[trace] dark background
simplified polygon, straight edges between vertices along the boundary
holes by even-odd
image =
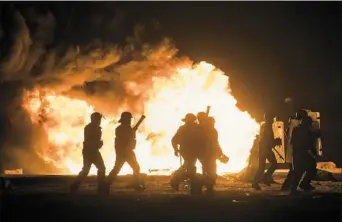
[[[287,121],[287,117],[293,114],[293,107],[283,101],[287,97],[291,97],[294,102],[294,108],[305,108],[321,112],[324,151],[327,159],[342,165],[341,129],[342,121],[340,113],[341,102],[342,66],[341,62],[342,36],[342,3],[337,2],[151,2],[52,2],[46,3],[1,3],[1,24],[4,37],[1,43],[1,55],[5,56],[10,44],[10,36],[6,34],[11,27],[8,17],[11,10],[5,10],[11,7],[23,11],[30,6],[43,13],[50,9],[56,19],[56,26],[54,39],[47,47],[53,47],[61,42],[68,44],[79,44],[98,38],[120,43],[131,32],[134,24],[147,19],[154,18],[160,22],[163,35],[173,38],[182,55],[186,55],[196,61],[204,60],[213,64],[229,75],[234,95],[239,102],[238,106],[243,110],[247,110],[252,115],[260,121],[265,110],[272,110],[281,119]],[[122,20],[115,30],[109,33],[102,27],[93,28],[88,25],[89,21],[94,21],[94,17],[104,20],[112,18],[117,13],[122,13]],[[10,95],[12,90],[21,87],[19,83],[1,82],[1,95]],[[2,107],[11,102],[11,95],[2,100]],[[72,32],[67,28],[73,23]],[[5,121],[6,117],[1,120]]]

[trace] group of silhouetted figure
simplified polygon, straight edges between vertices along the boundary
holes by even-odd
[[[218,159],[223,162],[228,162],[228,157],[224,155],[218,141],[218,133],[215,127],[215,119],[204,112],[199,112],[196,118],[195,114],[188,113],[182,121],[185,123],[178,129],[171,142],[174,149],[174,153],[177,157],[181,156],[184,161],[176,172],[172,176],[170,184],[173,189],[179,191],[179,184],[187,179],[190,181],[191,193],[200,193],[203,185],[206,186],[208,193],[212,193],[217,176],[216,171],[216,160]],[[100,128],[102,116],[100,113],[96,112],[91,115],[91,122],[84,128],[84,140],[82,153],[83,155],[83,167],[76,179],[70,186],[70,192],[75,193],[89,173],[92,164],[96,165],[97,171],[98,193],[107,194],[110,192],[111,185],[114,181],[119,173],[123,165],[127,162],[133,170],[133,178],[134,176],[133,188],[139,191],[147,189],[140,179],[140,167],[134,152],[136,144],[136,135],[137,127],[132,128],[131,124],[132,116],[131,112],[123,112],[119,121],[120,125],[115,130],[115,145],[116,158],[114,167],[106,177],[106,170],[104,162],[101,155],[100,150],[103,145],[101,127]],[[196,173],[196,163],[198,160],[202,165],[202,174]]]
[[[204,112],[199,112],[197,116],[189,112],[182,120],[184,123],[176,132],[171,141],[175,156],[180,157],[184,162],[172,175],[170,183],[172,189],[178,192],[180,183],[188,180],[191,194],[201,194],[204,186],[207,194],[212,194],[217,178],[217,168],[216,161],[219,160],[224,163],[228,162],[229,158],[223,153],[219,143],[218,133],[215,127],[215,119]],[[83,167],[77,178],[70,188],[72,192],[76,192],[82,182],[88,174],[92,164],[96,166],[98,170],[98,192],[109,194],[111,185],[119,173],[123,165],[127,162],[133,170],[134,181],[133,186],[136,190],[145,190],[146,188],[140,179],[140,167],[134,152],[136,144],[136,128],[131,127],[132,114],[128,112],[122,113],[119,121],[120,125],[115,129],[115,145],[116,159],[114,167],[106,178],[105,173],[106,171],[104,163],[99,150],[103,145],[101,138],[101,114],[96,112],[91,115],[91,122],[85,128],[84,132],[83,157]],[[288,133],[292,151],[292,163],[286,179],[282,186],[281,190],[285,191],[289,190],[293,193],[297,193],[297,187],[306,190],[313,190],[314,188],[311,184],[311,180],[316,176],[316,154],[315,141],[320,135],[320,131],[312,127],[312,119],[305,110],[300,110],[296,113],[296,117],[290,120],[291,129]],[[264,122],[260,128],[260,134],[258,137],[258,168],[252,182],[252,187],[257,190],[261,189],[261,183],[269,186],[271,183],[275,183],[272,176],[277,168],[277,162],[273,148],[281,144],[281,140],[274,137],[273,126],[275,117],[267,113],[264,116]],[[199,161],[202,167],[202,174],[197,173],[196,162]],[[265,173],[266,160],[270,162],[270,166]]]
[[[289,125],[287,132],[289,144],[287,148],[290,152],[286,152],[292,154],[290,169],[285,181],[281,187],[281,191],[291,191],[291,194],[298,194],[298,186],[305,191],[310,191],[316,189],[311,185],[311,181],[315,178],[317,172],[316,167],[317,164],[316,159],[318,155],[315,143],[321,134],[319,129],[313,127],[313,119],[308,114],[307,110],[299,110],[296,114],[295,118],[290,118]],[[264,124],[262,124],[260,128],[259,145],[259,166],[253,181],[252,183],[252,187],[257,190],[261,190],[260,183],[262,183],[269,186],[271,183],[275,183],[272,176],[277,168],[277,162],[273,148],[278,145],[282,145],[279,138],[274,138],[274,135],[272,126],[275,117],[266,113],[264,117]],[[270,166],[265,174],[264,174],[266,159],[270,162]]]
[[[172,174],[170,182],[171,187],[174,191],[178,191],[181,182],[188,181],[191,194],[201,194],[204,186],[207,194],[213,194],[215,185],[217,178],[217,160],[226,163],[230,160],[222,151],[219,142],[217,130],[215,128],[215,119],[209,116],[206,112],[199,112],[197,116],[191,113],[186,114],[182,120],[184,124],[180,126],[172,138],[171,143],[174,150],[174,155],[180,158],[180,167]],[[84,129],[84,139],[82,152],[83,158],[83,165],[82,169],[75,180],[70,187],[70,191],[73,193],[77,192],[80,186],[87,176],[93,163],[97,169],[97,189],[98,193],[109,194],[113,183],[124,164],[128,163],[133,170],[133,188],[138,191],[144,191],[146,188],[140,177],[140,167],[135,154],[134,150],[136,146],[136,133],[138,126],[143,121],[143,117],[134,128],[130,125],[133,117],[130,112],[123,112],[118,122],[120,123],[115,130],[115,145],[116,158],[114,167],[106,178],[106,168],[100,150],[103,146],[101,124],[102,114],[95,112],[91,114],[91,122]],[[310,184],[316,173],[316,160],[317,154],[315,146],[316,139],[320,137],[320,130],[312,127],[313,121],[306,110],[299,110],[296,114],[296,118],[291,118],[289,124],[289,128],[287,132],[292,156],[291,167],[286,179],[281,188],[282,191],[291,191],[292,195],[298,193],[298,185],[301,189],[308,190],[312,190],[315,188]],[[273,124],[275,116],[266,113],[264,116],[264,122],[260,128],[260,133],[255,140],[258,144],[258,167],[252,183],[252,187],[257,190],[261,189],[260,184],[270,185],[271,183],[275,183],[272,176],[277,168],[277,162],[273,148],[281,144],[281,140],[274,137]],[[196,162],[199,161],[202,167],[202,174],[197,173]],[[265,173],[266,160],[270,162],[270,166]],[[1,185],[5,187],[5,182],[3,177],[1,177]]]

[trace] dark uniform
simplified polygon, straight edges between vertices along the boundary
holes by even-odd
[[[82,154],[83,154],[83,167],[74,183],[72,184],[70,188],[72,192],[76,192],[81,184],[89,173],[92,164],[94,164],[98,170],[97,171],[98,192],[101,192],[104,184],[105,174],[105,166],[101,154],[99,150],[103,145],[103,141],[101,140],[102,134],[100,126],[102,115],[96,112],[91,115],[91,122],[84,129],[84,138]]]
[[[265,184],[269,185],[272,180],[272,176],[275,171],[277,168],[277,163],[275,155],[273,151],[272,150],[275,144],[274,134],[273,132],[272,123],[273,117],[265,114],[264,119],[265,117],[265,122],[261,127],[260,131],[259,152],[259,165],[253,182],[252,187],[258,190],[260,190],[261,189],[259,185],[259,184],[262,180]],[[270,166],[266,173],[264,173],[266,163],[266,159],[270,162]]]
[[[293,146],[293,162],[292,160],[293,168],[293,177],[291,180],[291,192],[296,194],[298,185],[304,173],[306,173],[300,185],[304,190],[309,190],[313,189],[310,183],[315,176],[317,171],[316,170],[316,163],[315,156],[316,154],[314,141],[316,136],[311,129],[312,119],[307,116],[303,118],[302,123],[298,127],[294,129],[291,142]]]
[[[199,112],[197,115],[198,124],[201,141],[202,142],[198,144],[198,148],[197,149],[201,151],[198,156],[199,160],[202,165],[202,171],[203,175],[207,174],[206,170],[208,170],[208,163],[210,163],[210,160],[211,156],[209,156],[212,151],[212,140],[214,136],[215,133],[213,131],[211,125],[210,127],[209,119],[208,115],[204,112]]]
[[[123,112],[119,121],[121,124],[116,128],[115,133],[115,145],[116,159],[114,167],[111,171],[108,176],[108,187],[113,182],[119,173],[123,165],[127,162],[133,170],[133,173],[135,181],[134,185],[136,189],[143,189],[143,187],[140,183],[139,176],[140,178],[140,167],[137,161],[134,151],[136,144],[136,132],[132,129],[131,124],[132,114],[128,112]]]
[[[311,139],[312,139],[311,152],[309,152],[310,158],[307,160],[309,160],[308,167],[306,170],[306,172],[300,185],[300,189],[301,188],[305,190],[313,190],[316,188],[311,185],[311,181],[316,177],[317,171],[317,162],[316,158],[318,155],[315,145],[315,141],[321,136],[321,134],[320,130],[315,130],[311,128],[310,127]]]
[[[215,120],[213,117],[209,117],[207,121],[207,131],[208,143],[206,148],[202,154],[201,158],[201,162],[203,166],[203,173],[205,181],[205,186],[206,186],[209,193],[213,192],[213,188],[216,182],[217,176],[217,167],[216,160],[222,156],[223,154],[222,150],[219,144],[218,137],[218,133],[214,126],[215,122]]]
[[[292,141],[293,130],[300,125],[300,124],[304,117],[305,117],[309,114],[304,110],[299,110],[296,114],[295,118],[294,119],[290,118],[289,121],[289,126],[287,132],[288,137],[289,141],[287,148],[287,152],[286,159],[289,159],[290,164],[290,168],[285,180],[281,188],[282,191],[286,191],[290,189],[291,182],[293,178],[293,168],[292,164],[293,150]]]
[[[185,118],[182,121],[186,123],[178,129],[176,133],[173,137],[171,142],[175,152],[176,157],[180,154],[184,158],[184,163],[182,167],[175,172],[171,179],[171,185],[173,189],[178,190],[179,183],[184,179],[189,178],[193,183],[196,179],[196,168],[195,164],[198,159],[199,155],[199,151],[198,147],[200,143],[201,136],[198,125],[195,121],[196,121],[196,116],[193,114],[187,114]]]

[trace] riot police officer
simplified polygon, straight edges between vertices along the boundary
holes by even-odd
[[[83,156],[83,167],[78,176],[70,188],[71,192],[76,192],[81,184],[87,176],[91,168],[91,165],[94,164],[97,168],[98,192],[102,192],[104,187],[105,171],[105,165],[99,150],[103,145],[103,141],[101,140],[102,134],[101,127],[100,127],[102,116],[99,112],[95,112],[91,114],[91,121],[84,129],[84,138],[82,154]]]
[[[116,178],[120,171],[123,165],[127,162],[133,170],[134,182],[134,188],[137,190],[143,190],[146,188],[140,184],[140,167],[135,154],[134,151],[136,144],[136,134],[135,130],[131,126],[131,121],[133,117],[130,112],[123,112],[119,121],[120,125],[116,128],[115,133],[115,146],[116,158],[114,167],[111,171],[108,176],[107,185],[107,192],[108,192],[112,183]]]
[[[293,167],[292,162],[293,154],[293,150],[292,141],[291,143],[292,138],[293,130],[298,127],[301,123],[304,117],[307,117],[308,115],[307,111],[306,111],[302,109],[297,112],[296,113],[295,118],[290,118],[289,123],[288,130],[287,128],[287,133],[288,139],[287,137],[288,142],[287,145],[286,158],[286,162],[290,164],[290,168],[286,178],[281,188],[282,191],[286,191],[290,189],[291,180],[293,179]]]
[[[291,140],[293,147],[293,174],[290,187],[293,194],[298,193],[297,188],[301,178],[302,178],[304,172],[306,172],[306,178],[304,177],[300,186],[303,190],[312,190],[313,188],[310,183],[312,178],[315,176],[316,172],[315,149],[315,145],[314,143],[315,139],[315,135],[311,129],[312,121],[311,117],[305,116],[302,121],[302,122],[298,127],[293,130],[292,140]]]
[[[220,146],[218,138],[218,133],[216,129],[215,128],[215,119],[212,117],[208,117],[207,122],[207,128],[208,126],[207,135],[208,139],[208,143],[206,149],[203,150],[201,158],[202,159],[201,163],[203,164],[203,172],[205,184],[207,191],[208,195],[213,193],[213,189],[216,182],[217,176],[217,167],[216,160],[220,158],[224,155]]]
[[[196,117],[193,113],[188,113],[182,121],[184,122],[184,125],[180,126],[176,133],[171,140],[174,151],[175,157],[181,155],[184,160],[184,166],[177,171],[175,173],[171,179],[171,185],[174,190],[178,190],[179,183],[188,177],[193,185],[198,181],[196,175],[196,168],[195,164],[198,159],[200,150],[198,148],[201,143],[200,140],[201,139],[198,124],[194,121],[196,121]],[[195,188],[192,185],[191,188]]]
[[[252,183],[252,187],[257,190],[261,189],[259,185],[260,182],[264,182],[266,185],[270,185],[271,181],[273,180],[272,177],[273,174],[277,168],[277,163],[275,155],[273,151],[272,150],[275,145],[275,142],[273,130],[272,126],[273,122],[274,116],[271,115],[267,113],[265,113],[264,118],[264,123],[261,127],[260,131],[259,148],[259,165],[256,174]],[[270,166],[266,173],[264,173],[266,161],[267,158],[268,162],[269,160]]]

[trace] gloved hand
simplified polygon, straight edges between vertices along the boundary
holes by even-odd
[[[280,138],[276,138],[275,140],[274,138],[274,145],[273,143],[274,146],[273,147],[282,145],[282,140]]]
[[[223,154],[219,157],[219,161],[225,164],[228,163],[229,159],[230,158]]]

